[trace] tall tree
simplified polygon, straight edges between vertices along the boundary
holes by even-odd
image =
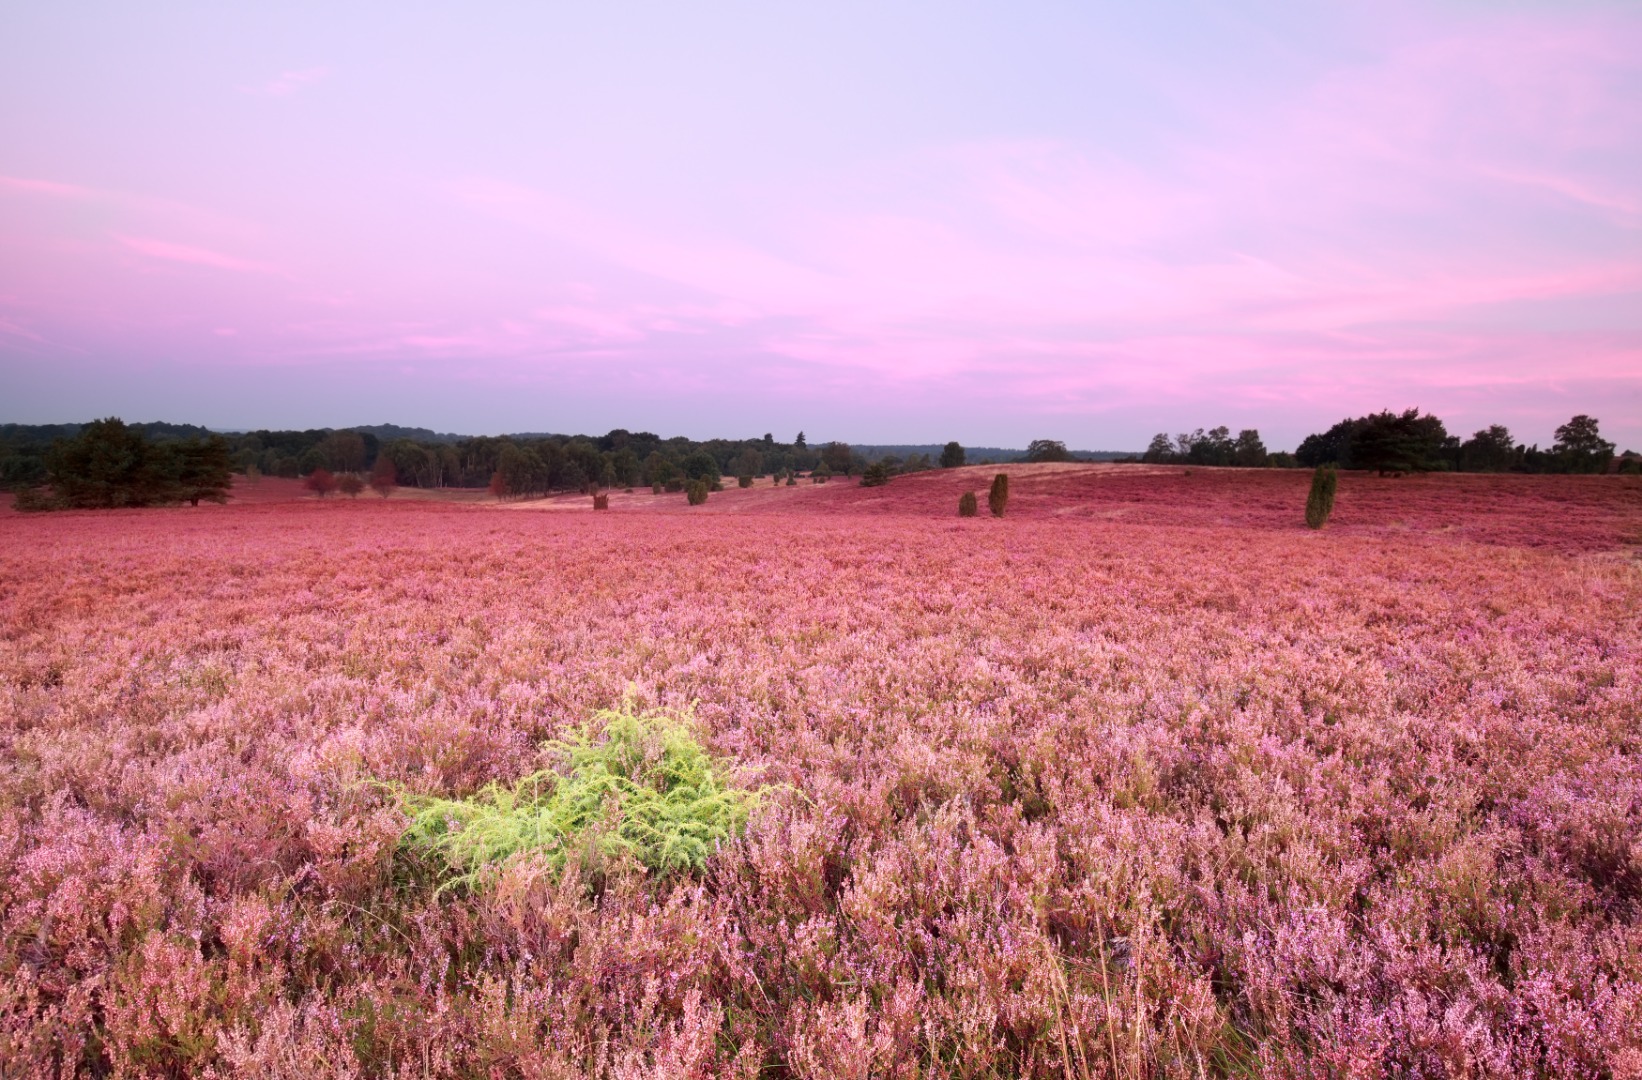
[[[1026,450],[1025,461],[1034,463],[1053,462],[1067,462],[1073,460],[1064,443],[1058,440],[1038,439],[1031,442]]]
[[[1490,472],[1502,472],[1511,468],[1517,457],[1513,437],[1504,425],[1492,425],[1475,433],[1461,448],[1461,467],[1469,471]]]
[[[1614,453],[1615,445],[1601,438],[1598,419],[1587,415],[1577,415],[1556,430],[1553,451],[1566,469],[1572,472],[1597,472],[1605,470]]]
[[[960,467],[965,464],[965,450],[958,441],[950,441],[944,447],[940,456],[939,463],[942,468],[951,468]]]
[[[138,507],[177,501],[176,456],[148,442],[141,433],[114,416],[87,424],[73,439],[57,442],[46,455],[47,478],[54,490],[54,501],[70,508]]]
[[[213,435],[204,440],[193,438],[176,446],[173,451],[177,461],[177,496],[196,507],[203,500],[225,504],[232,481],[229,444],[221,435]]]

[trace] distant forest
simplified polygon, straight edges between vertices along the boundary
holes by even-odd
[[[1011,462],[1102,461],[1266,468],[1334,466],[1396,474],[1422,471],[1571,472],[1642,471],[1642,459],[1630,452],[1617,456],[1592,416],[1576,416],[1558,429],[1551,448],[1519,444],[1504,426],[1494,425],[1464,439],[1449,434],[1440,419],[1415,409],[1344,419],[1327,430],[1307,437],[1293,453],[1267,451],[1257,430],[1203,429],[1175,436],[1158,434],[1144,453],[1069,450],[1058,440],[1036,440],[1024,450],[944,444],[810,444],[802,432],[786,443],[774,437],[696,440],[616,429],[600,436],[527,433],[496,436],[465,436],[386,424],[351,428],[218,433],[197,425],[156,422],[125,424],[113,418],[84,425],[0,425],[0,487],[20,492],[20,505],[136,505],[213,498],[229,474],[310,478],[321,493],[337,489],[356,494],[368,483],[379,491],[396,486],[486,488],[509,498],[640,485],[679,490],[694,480],[717,486],[723,478],[860,476],[869,485],[930,468]]]

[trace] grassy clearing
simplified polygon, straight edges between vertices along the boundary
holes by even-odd
[[[636,715],[609,710],[595,715],[594,723],[546,747],[561,758],[560,767],[531,774],[512,785],[490,784],[468,799],[402,795],[411,822],[401,839],[403,848],[432,858],[449,878],[441,888],[480,886],[493,871],[518,856],[535,855],[557,873],[575,856],[601,864],[612,859],[631,859],[653,872],[698,871],[720,846],[741,833],[758,792],[731,785],[726,764],[717,761],[700,745],[688,720],[661,715]]]

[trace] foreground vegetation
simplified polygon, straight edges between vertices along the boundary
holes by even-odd
[[[1143,472],[1048,465],[1013,469],[1007,517],[952,517],[959,491],[983,489],[997,469],[924,474],[891,486],[732,490],[678,514],[543,514],[382,500],[243,505],[191,511],[0,517],[0,1056],[8,1074],[315,1076],[1634,1076],[1642,1065],[1642,756],[1642,574],[1617,537],[1642,537],[1635,482],[1624,477],[1343,479],[1327,529],[1304,527],[1305,474]],[[626,744],[651,748],[636,784],[661,798],[681,780],[765,793],[694,858],[667,862],[612,846],[591,863],[509,841],[476,862],[439,843],[441,821],[523,805],[608,830],[627,820],[620,800],[583,819],[562,813],[612,774]],[[686,744],[652,732],[613,735],[601,709],[693,718]],[[753,499],[826,513],[728,513]],[[1511,482],[1530,515],[1488,494]],[[481,887],[445,885],[483,864]]]

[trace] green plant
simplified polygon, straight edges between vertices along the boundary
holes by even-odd
[[[963,517],[976,517],[978,512],[978,501],[973,491],[962,493],[958,505],[958,516]]]
[[[796,476],[792,474],[789,474],[786,479],[785,486],[797,486],[797,481]]]
[[[892,475],[889,466],[885,463],[880,461],[869,465],[863,471],[861,476],[860,485],[868,487],[882,486],[888,483]]]
[[[534,773],[511,785],[491,784],[465,799],[400,794],[411,822],[400,838],[402,848],[431,859],[447,879],[440,889],[481,887],[502,865],[520,856],[535,856],[557,873],[574,857],[599,861],[630,858],[653,872],[700,871],[717,848],[739,835],[760,792],[732,785],[726,765],[714,759],[700,744],[688,719],[608,711],[596,714],[593,723],[545,747],[561,759],[559,768]]]
[[[995,476],[990,489],[988,497],[989,508],[993,516],[1001,518],[1004,516],[1009,496],[1009,483],[1007,474],[1000,473]]]
[[[691,480],[686,489],[687,500],[689,505],[694,506],[704,504],[707,500],[709,492],[709,484],[704,480]]]
[[[593,497],[593,508],[596,510],[609,510],[609,496],[606,494],[595,494]]]
[[[749,488],[753,486],[754,477],[750,475],[744,474],[738,477],[738,487],[743,488]]]
[[[1332,512],[1337,484],[1337,474],[1334,468],[1327,466],[1319,466],[1314,472],[1305,510],[1306,524],[1313,529],[1321,529],[1326,523]]]

